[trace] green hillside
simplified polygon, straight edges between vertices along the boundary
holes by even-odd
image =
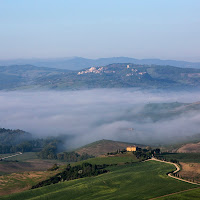
[[[114,156],[102,156],[94,158],[86,159],[88,160],[77,162],[79,163],[74,163],[74,165],[80,164],[83,163],[89,163],[98,165],[109,164],[107,165],[118,164],[124,164],[128,162],[138,162],[142,160],[144,158],[137,159],[135,155],[131,152],[127,152],[126,154],[118,154]]]
[[[167,172],[174,170],[175,167],[171,165],[157,162],[154,161],[142,162],[125,165],[112,166],[107,168],[111,172],[94,177],[84,178],[75,180],[62,182],[57,184],[48,186],[11,195],[2,197],[0,199],[3,200],[10,199],[8,200],[38,199],[42,200],[43,199],[55,199],[59,200],[76,199],[131,199],[148,199],[192,188],[195,188],[196,186],[178,181],[171,178],[166,175]]]
[[[163,153],[159,156],[157,156],[161,159],[165,158],[163,159],[170,161],[172,159],[178,160],[179,162],[192,163],[192,162],[195,163],[200,163],[200,153]]]
[[[200,196],[200,188],[197,188],[196,190],[196,188],[192,190],[182,192],[175,194],[164,197],[159,198],[156,200],[175,200],[179,199],[184,200],[199,200]]]

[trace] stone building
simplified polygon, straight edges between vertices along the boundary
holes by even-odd
[[[125,149],[128,151],[136,151],[137,149],[137,147],[135,146],[129,146]]]

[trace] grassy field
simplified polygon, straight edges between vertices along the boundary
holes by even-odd
[[[132,152],[115,156],[111,156],[99,157],[88,159],[87,160],[71,164],[74,165],[81,164],[85,162],[87,162],[93,164],[99,165],[104,164],[117,164],[129,162],[137,162],[141,160],[138,160]]]
[[[179,162],[192,163],[200,163],[200,153],[164,153],[160,156],[166,158],[167,160],[174,159],[178,160]]]
[[[179,177],[181,177],[186,180],[193,181],[197,183],[200,183],[200,163],[186,163],[180,162],[181,166],[181,171],[177,174],[179,174]]]
[[[57,184],[44,187],[7,196],[0,197],[1,200],[16,200],[35,199],[33,200],[41,199],[39,200],[46,199],[50,200],[52,199],[61,200],[92,199],[109,199],[107,200],[114,199],[148,199],[161,196],[172,193],[196,187],[195,185],[190,184],[175,180],[167,176],[166,173],[175,169],[173,165],[153,161],[149,161],[147,162],[138,162],[126,165],[120,165],[108,167],[109,173],[104,174],[94,177],[90,177],[69,181],[62,182]],[[104,160],[99,161],[104,164],[105,160]],[[93,163],[96,161],[91,159]]]
[[[178,200],[176,199],[185,200],[199,200],[200,198],[200,188],[196,188],[198,189],[194,189],[189,191],[182,192],[177,194],[171,195],[164,197],[159,198],[156,200]]]

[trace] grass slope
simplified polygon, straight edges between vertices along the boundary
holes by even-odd
[[[75,163],[71,164],[74,165],[76,165],[84,163],[89,163],[98,165],[107,164],[109,165],[114,164],[124,164],[128,162],[139,162],[140,160],[136,158],[136,156],[131,152],[127,152],[126,154],[122,154],[113,156],[104,156],[100,157],[92,158],[82,161]]]
[[[52,200],[50,199],[63,200],[93,199],[105,199],[109,200],[113,199],[148,199],[165,195],[171,193],[177,192],[188,189],[196,187],[196,186],[186,183],[175,180],[167,176],[166,173],[175,169],[173,165],[151,161],[147,162],[142,162],[134,163],[127,165],[121,165],[109,167],[110,172],[105,174],[94,177],[79,179],[71,181],[67,181],[53,185],[48,186],[8,196],[0,197],[1,200],[14,200],[35,199],[33,200],[41,199],[39,200],[45,199]]]
[[[196,188],[198,189],[194,189],[189,191],[182,192],[177,194],[171,195],[164,197],[159,198],[156,200],[175,200],[179,199],[184,200],[199,200],[200,198],[200,188]]]

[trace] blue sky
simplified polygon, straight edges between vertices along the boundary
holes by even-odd
[[[126,56],[138,58],[149,58],[172,59],[195,61],[200,61],[200,0],[56,0],[19,0],[15,1],[11,0],[0,0],[0,59],[27,58],[49,58],[79,56],[83,57],[92,58],[120,56]]]

